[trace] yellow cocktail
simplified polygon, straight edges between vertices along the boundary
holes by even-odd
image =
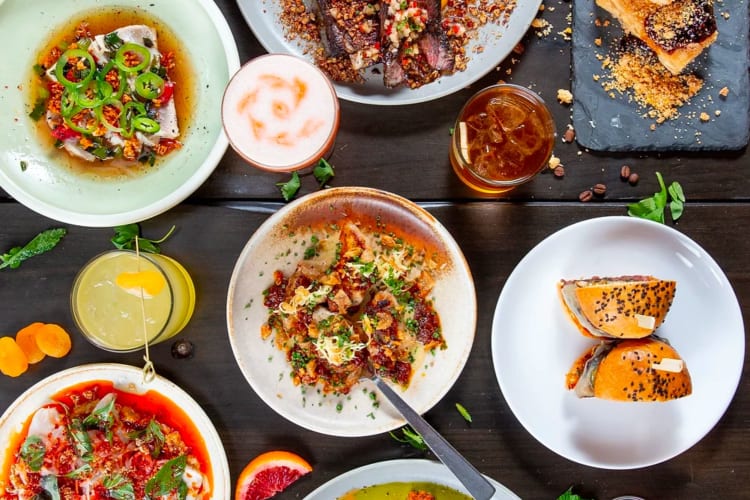
[[[109,351],[124,352],[137,350],[144,347],[146,340],[152,344],[168,339],[183,329],[192,315],[195,303],[195,290],[192,280],[184,267],[172,258],[159,254],[141,254],[137,256],[135,252],[122,250],[112,250],[99,255],[86,264],[76,277],[71,295],[71,304],[73,316],[79,329],[94,344]]]

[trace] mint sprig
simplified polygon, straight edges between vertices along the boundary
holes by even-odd
[[[627,205],[628,211],[628,215],[654,221],[661,223],[665,223],[665,209],[669,203],[670,213],[673,221],[677,221],[681,217],[684,210],[685,196],[681,186],[678,182],[674,181],[667,187],[660,172],[655,172],[660,186],[660,191],[649,197],[632,204]]]

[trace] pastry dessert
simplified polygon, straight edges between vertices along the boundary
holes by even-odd
[[[639,38],[655,52],[660,62],[673,74],[678,74],[706,48],[714,42],[718,35],[712,0],[596,0],[597,5],[606,10],[619,21],[625,31]]]

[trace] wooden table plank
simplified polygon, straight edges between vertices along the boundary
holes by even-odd
[[[559,33],[566,29],[572,1],[552,0],[544,3],[547,7],[541,16],[551,24],[550,34],[540,36],[541,30],[531,29],[522,40],[525,50],[522,55],[512,54],[494,70],[469,88],[432,102],[405,106],[371,106],[341,101],[341,127],[331,160],[336,170],[333,186],[370,186],[394,192],[415,200],[458,200],[478,197],[476,193],[463,186],[452,171],[448,160],[449,132],[461,107],[474,92],[501,79],[533,88],[549,103],[560,138],[570,122],[570,109],[556,101],[557,90],[570,88],[570,44]],[[689,200],[750,200],[750,182],[746,169],[750,161],[747,151],[717,153],[627,154],[590,153],[558,139],[554,154],[561,159],[566,171],[565,179],[556,179],[548,172],[525,186],[505,195],[506,199],[527,200],[575,201],[580,192],[601,181],[608,185],[608,200],[635,200],[652,194],[657,188],[654,172],[659,170],[668,181],[676,180],[681,182]],[[214,173],[192,197],[193,201],[236,199],[281,200],[276,183],[288,179],[289,175],[268,173],[249,167],[230,148]],[[234,0],[216,0],[229,24],[238,46],[242,63],[265,52],[245,22]],[[641,175],[641,183],[635,188],[619,180],[619,169],[625,163]],[[317,184],[308,170],[303,179],[302,194],[317,189]],[[9,196],[0,189],[0,198]]]
[[[715,429],[685,454],[645,470],[607,471],[579,465],[552,453],[526,432],[511,412],[497,386],[489,350],[492,315],[501,288],[520,259],[544,237],[572,223],[597,216],[623,214],[621,205],[469,203],[455,206],[432,206],[428,209],[449,229],[463,250],[474,275],[478,299],[478,320],[475,344],[466,367],[455,386],[438,405],[426,414],[427,419],[479,468],[525,498],[554,498],[572,484],[580,485],[582,492],[602,500],[630,492],[649,498],[746,498],[750,464],[746,449],[750,438],[750,380],[746,363],[740,387],[730,407]],[[298,499],[331,478],[352,468],[385,459],[424,456],[419,452],[395,442],[386,434],[363,438],[333,438],[302,429],[280,417],[257,397],[241,374],[233,358],[226,331],[225,306],[227,288],[233,265],[247,239],[269,214],[198,205],[183,205],[142,225],[146,236],[160,236],[174,223],[179,230],[162,246],[164,252],[180,260],[190,271],[197,285],[198,297],[194,318],[179,337],[195,342],[195,357],[177,361],[170,356],[170,341],[151,349],[157,371],[182,387],[200,403],[218,428],[229,458],[233,481],[248,459],[264,451],[279,448],[294,450],[309,459],[316,470],[290,489],[288,497]],[[68,235],[53,252],[32,259],[16,270],[0,270],[0,329],[5,335],[32,321],[62,322],[74,335],[74,347],[69,357],[45,360],[17,379],[3,377],[0,386],[0,409],[5,409],[21,392],[40,379],[62,369],[88,362],[119,362],[140,366],[142,353],[119,355],[99,350],[83,340],[74,327],[68,307],[68,295],[75,274],[88,259],[110,247],[111,230],[70,227]],[[750,205],[740,204],[690,205],[678,227],[712,254],[732,282],[745,316],[750,312],[750,274],[746,262],[750,244],[745,236],[750,224]],[[59,224],[37,215],[15,203],[0,203],[0,250],[23,243],[39,231]],[[455,411],[454,402],[460,402],[470,409],[475,422],[468,426]]]

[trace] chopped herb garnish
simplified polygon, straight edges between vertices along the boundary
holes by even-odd
[[[27,162],[22,160],[21,162],[20,160],[20,167],[22,172],[24,172],[26,171],[28,166]]]
[[[36,100],[34,106],[32,110],[29,114],[29,116],[32,120],[37,121],[45,115],[47,107],[47,97],[40,96]]]
[[[466,421],[470,423],[472,422],[472,418],[470,414],[466,409],[464,406],[459,403],[456,403],[455,406],[457,410]]]
[[[104,477],[102,484],[107,491],[108,497],[117,500],[135,500],[135,493],[133,485],[126,477],[117,473],[113,475]]]
[[[557,500],[588,500],[572,492],[573,488],[572,486],[566,490],[563,494],[559,496]]]

